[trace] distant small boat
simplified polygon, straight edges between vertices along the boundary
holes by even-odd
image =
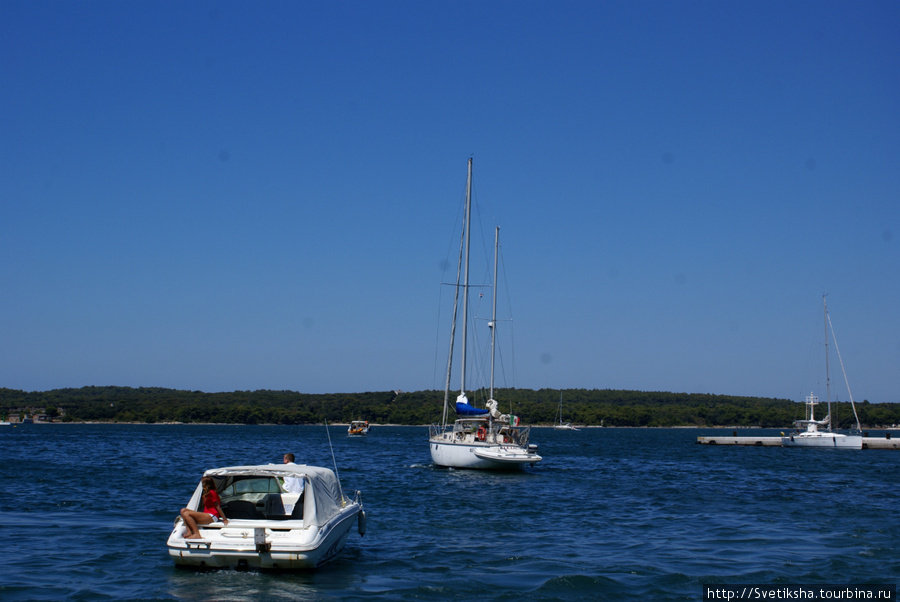
[[[557,414],[557,418],[553,429],[562,430],[567,430],[578,431],[579,429],[575,427],[570,423],[562,423],[562,392],[560,392],[560,397],[559,406]]]
[[[227,523],[219,522],[199,526],[200,539],[184,539],[186,528],[181,517],[177,519],[167,542],[168,553],[176,565],[213,568],[222,567],[270,569],[306,569],[318,567],[335,557],[344,547],[355,521],[361,535],[365,533],[366,522],[359,491],[352,500],[344,496],[339,480],[334,471],[326,468],[294,464],[280,465],[265,465],[229,467],[207,470],[203,475],[214,480]],[[301,479],[301,493],[285,493],[281,483],[286,477]],[[201,508],[202,482],[195,490],[187,506],[192,509]]]
[[[805,419],[795,421],[798,431],[782,438],[782,447],[824,447],[844,449],[862,449],[862,436],[858,434],[861,428],[851,393],[850,399],[856,421],[857,434],[845,434],[832,431],[832,422],[828,352],[829,327],[831,323],[827,308],[827,303],[823,295],[823,300],[825,323],[825,338],[826,382],[828,413],[824,419],[816,420],[814,415],[815,407],[819,402],[818,397],[811,393],[805,399],[806,409]],[[841,360],[842,370],[849,393],[849,387]],[[835,339],[837,353],[840,361],[840,353]],[[832,326],[830,335],[834,338],[834,334]],[[799,431],[800,427],[806,427],[805,431]]]
[[[369,431],[369,425],[368,421],[352,421],[348,428],[348,436],[366,436]]]

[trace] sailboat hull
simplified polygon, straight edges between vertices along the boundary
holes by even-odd
[[[811,435],[807,433],[803,433],[782,438],[782,446],[787,447],[802,447],[825,448],[850,449],[862,450],[862,437],[858,435],[845,435],[837,433],[825,433],[819,432]]]
[[[470,469],[493,470],[515,470],[534,463],[541,461],[542,457],[534,453],[527,452],[518,447],[479,443],[453,443],[439,441],[432,439],[430,443],[432,461],[436,466]]]

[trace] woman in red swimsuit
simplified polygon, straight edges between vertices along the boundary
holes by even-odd
[[[227,525],[228,521],[221,507],[221,500],[215,488],[214,480],[210,477],[202,477],[201,482],[203,489],[201,498],[202,512],[184,508],[179,512],[187,528],[184,539],[197,539],[201,538],[198,525],[210,524],[221,520]]]

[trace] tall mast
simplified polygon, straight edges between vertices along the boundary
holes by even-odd
[[[456,280],[452,317],[447,367],[445,385],[445,390],[442,422],[442,426],[446,426],[448,414],[452,366],[459,301],[460,284],[465,228],[463,228],[461,234]]]
[[[490,384],[490,399],[494,398],[493,392],[494,386],[495,343],[496,323],[496,314],[497,292],[498,287],[497,283],[498,267],[499,241],[499,227],[496,227],[495,236],[494,271],[493,286],[492,313],[491,321],[489,324],[491,331],[491,361]]]
[[[470,156],[468,162],[466,196],[465,223],[465,259],[463,293],[463,324],[462,337],[461,366],[461,385],[460,394],[464,396],[465,392],[466,357],[467,339],[468,300],[469,296],[469,260],[470,238],[471,214],[471,203],[472,169],[473,160]]]
[[[825,348],[826,370],[826,388],[827,396],[828,418],[828,430],[832,431],[831,401],[830,394],[830,372],[829,365],[828,342],[828,317],[826,295],[823,294],[824,321],[825,337]]]

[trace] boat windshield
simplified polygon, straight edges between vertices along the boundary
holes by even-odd
[[[225,497],[236,496],[251,493],[280,493],[283,491],[277,479],[273,477],[242,477],[238,476],[227,479],[226,486],[220,490],[220,496]]]
[[[302,493],[285,493],[279,479],[273,476],[227,476],[220,492],[223,510],[230,519],[282,520],[290,518],[303,519],[303,510]]]

